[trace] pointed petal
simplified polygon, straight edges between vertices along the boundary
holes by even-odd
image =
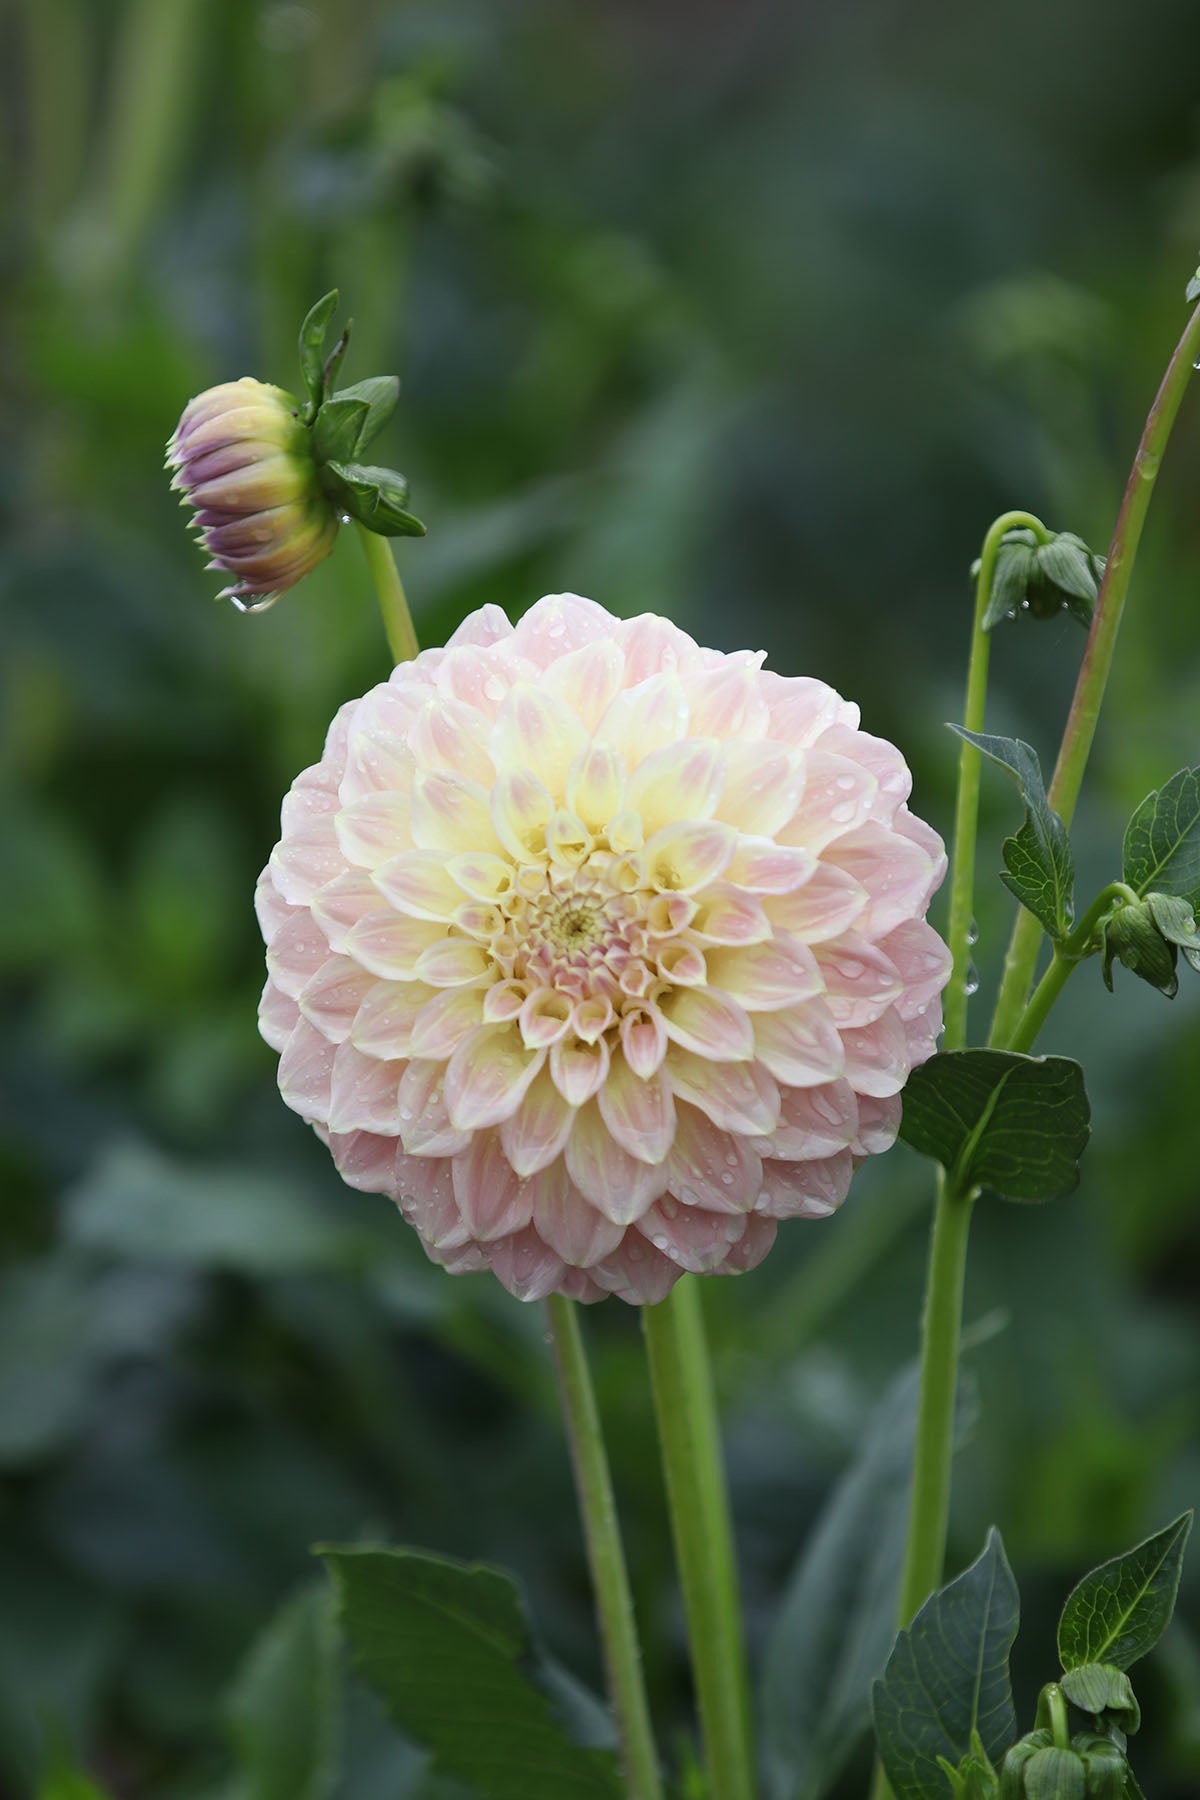
[[[668,1197],[660,1201],[639,1220],[637,1228],[659,1252],[668,1256],[684,1270],[697,1274],[711,1273],[725,1261],[730,1249],[745,1233],[747,1221],[744,1215],[711,1212],[697,1206],[683,1205]]]
[[[600,1285],[631,1305],[653,1305],[664,1299],[684,1271],[680,1266],[657,1250],[632,1226],[615,1250],[590,1269],[589,1274]]]
[[[338,845],[346,862],[373,870],[411,846],[409,794],[386,791],[373,793],[346,806],[336,815],[335,824]]]
[[[732,885],[717,883],[706,890],[690,923],[690,934],[703,945],[748,945],[766,941],[772,936],[772,926],[762,902],[751,894],[744,893]]]
[[[593,831],[602,830],[623,809],[625,790],[625,762],[618,750],[593,742],[575,759],[568,774],[566,796],[568,804]]]
[[[822,991],[822,977],[816,959],[806,946],[780,936],[769,943],[710,951],[707,957],[708,978],[712,987],[730,996],[749,1012],[776,1011],[811,998]]]
[[[518,1176],[529,1177],[553,1163],[565,1148],[574,1123],[575,1111],[560,1094],[547,1068],[543,1067],[538,1072],[515,1111],[501,1123],[500,1136],[504,1153]]]
[[[519,865],[540,860],[546,853],[546,828],[555,809],[550,791],[532,775],[522,770],[505,769],[499,776],[492,790],[490,802],[490,816],[496,841]]]
[[[738,1003],[713,989],[680,988],[662,995],[658,1003],[668,1038],[683,1049],[720,1062],[747,1062],[754,1054],[755,1036],[750,1019]]]
[[[731,885],[750,894],[775,895],[789,893],[809,880],[817,865],[812,852],[802,846],[781,844],[770,838],[744,835],[738,841],[728,868],[728,880]]]
[[[398,1092],[399,1133],[406,1152],[413,1157],[450,1157],[466,1149],[470,1141],[470,1135],[455,1128],[450,1121],[445,1098],[445,1079],[446,1065],[439,1061],[425,1061],[414,1059],[407,1064]]]
[[[375,977],[359,968],[349,957],[332,957],[327,959],[305,985],[298,998],[299,1011],[333,1043],[339,1044],[350,1035],[358,1010],[367,993],[375,986]]]
[[[899,971],[904,984],[903,993],[896,1003],[899,1014],[904,1021],[926,1015],[948,980],[951,967],[950,952],[937,932],[923,919],[910,919],[898,926],[876,946],[889,958]]]
[[[653,1165],[660,1164],[670,1151],[675,1129],[675,1108],[671,1088],[660,1070],[648,1078],[642,1078],[631,1070],[623,1054],[617,1054],[612,1060],[609,1073],[597,1096],[602,1120],[618,1144],[638,1161]]]
[[[447,923],[463,901],[462,889],[447,871],[445,857],[433,851],[407,850],[390,859],[374,870],[372,880],[379,894],[395,909],[411,917]]]
[[[802,754],[771,743],[736,740],[725,743],[726,781],[716,813],[717,817],[736,825],[742,833],[771,838],[791,819],[803,795],[805,784],[805,766]]]
[[[815,999],[779,1013],[761,1013],[754,1016],[755,1056],[782,1084],[798,1087],[815,1086],[838,1078],[844,1073],[845,1057],[841,1038],[823,1001]]]
[[[653,1004],[642,1007],[629,1009],[623,1014],[620,1024],[620,1041],[625,1060],[633,1073],[645,1080],[651,1078],[660,1067],[667,1052],[668,1040],[665,1023],[660,1011]]]
[[[936,868],[926,849],[906,835],[871,821],[830,845],[824,856],[856,879],[868,891],[870,902],[857,928],[864,935],[875,940],[886,935],[907,919],[923,914],[936,877]]]
[[[524,1229],[532,1217],[533,1195],[529,1184],[516,1175],[503,1155],[497,1134],[490,1131],[475,1132],[468,1150],[453,1159],[453,1180],[455,1197],[462,1217],[472,1237],[484,1243]]]
[[[261,995],[258,1012],[258,1025],[260,1033],[266,1043],[277,1053],[281,1053],[300,1017],[299,1009],[295,1001],[284,994],[269,976]]]
[[[343,954],[347,935],[359,921],[369,914],[381,910],[381,897],[367,869],[356,868],[343,873],[320,889],[311,901],[311,916],[328,938],[330,950]]]
[[[727,1214],[752,1211],[761,1187],[761,1157],[754,1143],[741,1135],[722,1128],[695,1106],[681,1104],[678,1109],[678,1125],[669,1163],[669,1192],[690,1209],[696,1207]]]
[[[412,844],[448,857],[469,853],[494,853],[499,849],[491,823],[487,790],[479,783],[446,771],[420,771],[414,779],[409,822]]]
[[[786,1088],[782,1089],[780,1121],[766,1155],[782,1160],[817,1160],[834,1156],[855,1143],[859,1128],[860,1110],[858,1098],[846,1080],[840,1080],[808,1089]]]
[[[544,692],[566,706],[587,732],[591,732],[624,682],[625,660],[619,645],[609,637],[589,643],[551,663],[545,672],[541,685]]]
[[[882,1153],[890,1149],[896,1140],[902,1115],[902,1101],[899,1095],[884,1097],[861,1095],[858,1099],[858,1112],[859,1124],[856,1138],[851,1147],[855,1157]]]
[[[382,1135],[365,1131],[353,1131],[345,1134],[329,1133],[329,1148],[340,1176],[347,1185],[359,1191],[383,1194],[394,1194],[396,1159],[400,1153],[398,1141],[394,1135]]]
[[[661,1165],[653,1167],[630,1156],[613,1138],[594,1099],[578,1110],[565,1153],[567,1173],[583,1196],[615,1223],[628,1224],[637,1219],[666,1187],[666,1174]]]
[[[306,985],[329,959],[329,945],[321,929],[305,910],[298,910],[290,916],[275,934],[266,958],[267,968],[277,988],[290,998],[297,999]]]
[[[826,1003],[839,1029],[865,1026],[875,1021],[903,992],[903,982],[897,967],[881,949],[856,933],[849,932],[830,945],[822,945],[816,952],[826,990]]]
[[[673,676],[656,675],[617,694],[600,721],[594,734],[598,742],[620,751],[629,770],[633,770],[653,751],[688,734],[688,705],[681,683]]]
[[[279,1088],[285,1103],[303,1118],[324,1123],[328,1116],[335,1047],[306,1020],[300,1018],[282,1052],[278,1072]]]
[[[903,1023],[893,1008],[871,1025],[841,1033],[845,1049],[845,1075],[857,1092],[879,1098],[886,1098],[899,1092],[907,1080],[910,1069],[910,1054]]]
[[[731,826],[715,820],[667,825],[654,833],[646,842],[644,856],[649,882],[659,891],[688,893],[704,887],[721,876],[729,865],[737,842],[737,834]]]
[[[399,1130],[398,1091],[405,1064],[398,1062],[387,1062],[364,1055],[350,1042],[340,1044],[334,1059],[328,1120],[331,1131],[342,1133],[360,1131],[396,1136]]]
[[[736,1064],[713,1062],[672,1047],[664,1066],[677,1100],[685,1101],[706,1115],[714,1125],[726,1131],[753,1135],[770,1135],[778,1121],[780,1101],[778,1089],[770,1074],[756,1063]]]
[[[523,1230],[490,1244],[488,1248],[488,1260],[495,1275],[517,1299],[527,1302],[539,1301],[558,1289],[565,1272],[562,1261],[549,1246],[545,1244],[531,1225]]]
[[[421,1008],[433,997],[432,990],[423,984],[380,980],[373,983],[364,996],[351,1029],[350,1040],[365,1055],[388,1060],[398,1060],[412,1056],[412,1037],[416,1019]]]
[[[472,1131],[497,1124],[515,1111],[545,1059],[545,1052],[528,1051],[515,1024],[483,1025],[460,1043],[446,1067],[445,1094],[450,1120],[457,1130]]]
[[[765,910],[775,927],[801,942],[816,944],[837,937],[861,918],[870,902],[868,892],[852,875],[831,863],[819,863],[803,883],[791,892],[770,896],[764,901]]]
[[[386,908],[365,916],[346,934],[344,951],[358,963],[380,978],[403,981],[416,979],[418,962],[423,951],[446,937],[446,926],[435,922],[411,918]]]
[[[495,769],[486,748],[489,719],[483,712],[452,696],[440,696],[424,704],[408,733],[408,745],[417,765],[428,770],[449,770],[487,788],[494,778]]]
[[[490,979],[494,971],[493,960],[481,944],[463,938],[443,938],[424,949],[414,965],[419,978],[434,987],[455,987],[469,985],[482,985]]]
[[[586,1200],[570,1180],[564,1162],[560,1159],[535,1176],[529,1185],[534,1194],[533,1222],[538,1234],[568,1265],[587,1267],[611,1253],[621,1241],[626,1227],[612,1220]]]
[[[467,1036],[482,1023],[484,994],[479,988],[445,988],[424,1003],[414,1021],[408,1054],[423,1059],[448,1059]]]
[[[490,756],[499,772],[524,772],[542,784],[557,802],[564,798],[566,773],[571,762],[587,745],[587,732],[577,716],[566,703],[538,686],[519,684],[512,689],[501,707],[489,739]]]
[[[471,1237],[455,1199],[453,1177],[453,1159],[449,1157],[410,1156],[401,1151],[396,1158],[395,1184],[401,1214],[418,1232],[427,1245],[440,1250],[454,1250],[467,1245]]]
[[[554,1083],[565,1100],[573,1107],[581,1106],[595,1094],[606,1078],[610,1063],[610,1051],[606,1040],[602,1038],[590,1044],[572,1036],[553,1044],[549,1054],[549,1066]]]
[[[702,821],[712,815],[725,784],[725,760],[721,745],[713,738],[690,737],[654,750],[641,762],[629,780],[626,805],[640,814],[647,836],[665,826],[676,825],[681,821]]]
[[[853,1170],[853,1157],[850,1149],[845,1149],[826,1159],[803,1161],[766,1161],[763,1165],[763,1197],[759,1209],[775,1219],[826,1217],[837,1209],[848,1190]]]

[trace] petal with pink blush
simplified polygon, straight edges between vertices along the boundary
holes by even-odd
[[[411,1157],[451,1157],[466,1149],[470,1142],[470,1134],[456,1129],[451,1123],[446,1105],[445,1084],[446,1065],[438,1061],[411,1060],[407,1065],[398,1092],[399,1133],[405,1150]]]
[[[347,934],[344,941],[345,952],[365,968],[381,978],[396,980],[412,980],[417,978],[417,966],[421,954],[433,944],[445,939],[446,927],[435,922],[412,918],[387,908],[365,915]]]
[[[453,1159],[449,1157],[410,1156],[401,1151],[396,1158],[395,1183],[400,1210],[428,1244],[439,1250],[455,1250],[470,1243],[470,1235],[459,1210],[454,1192]]]
[[[723,1214],[740,1214],[752,1210],[760,1187],[761,1156],[755,1144],[737,1133],[722,1129],[704,1112],[693,1105],[681,1105],[668,1170],[670,1193],[690,1208],[703,1208]]]
[[[419,979],[438,987],[455,987],[469,985],[481,985],[490,979],[495,967],[488,953],[481,944],[462,938],[443,938],[424,949],[416,962],[416,973]]]
[[[606,1079],[610,1064],[610,1051],[606,1040],[602,1038],[590,1044],[572,1036],[554,1043],[549,1053],[549,1068],[555,1084],[563,1098],[573,1107],[580,1107],[593,1097]]]
[[[345,872],[346,864],[339,846],[332,811],[307,819],[303,825],[291,830],[272,853],[269,868],[276,888],[282,899],[289,905],[306,906],[321,888]]]
[[[677,1100],[685,1101],[703,1113],[720,1129],[731,1132],[766,1136],[774,1130],[779,1114],[780,1099],[778,1087],[769,1072],[757,1064],[716,1063],[672,1047],[664,1066]]]
[[[902,993],[904,984],[898,968],[879,947],[850,931],[832,943],[820,946],[816,954],[825,985],[826,1003],[839,1029],[856,1028],[873,1023]]]
[[[526,996],[520,1007],[519,1020],[523,1040],[529,1048],[547,1048],[566,1035],[571,1028],[574,1005],[568,996],[544,985],[534,990]]]
[[[769,675],[763,680],[770,711],[770,737],[801,747],[814,744],[824,732],[836,723],[857,724],[859,709],[847,703],[827,684],[811,677],[782,677]]]
[[[725,786],[725,761],[723,751],[715,738],[690,737],[651,752],[640,764],[628,781],[627,805],[640,815],[647,836],[665,826],[676,826],[680,820],[697,821],[710,817]]]
[[[947,868],[947,858],[942,838],[924,820],[910,812],[907,807],[901,807],[892,822],[892,829],[922,848],[931,861],[932,869],[929,886],[922,898],[921,909],[925,907],[945,876]]]
[[[622,1240],[626,1226],[613,1221],[586,1200],[573,1185],[561,1159],[537,1175],[528,1183],[533,1196],[533,1222],[539,1236],[568,1265],[588,1267],[612,1252]]]
[[[659,675],[627,688],[617,695],[606,710],[595,731],[596,740],[621,752],[627,768],[633,771],[651,752],[688,735],[688,705],[681,683],[675,677]]]
[[[525,771],[508,769],[502,772],[491,791],[491,819],[497,844],[519,863],[535,862],[545,856],[546,828],[555,810],[553,796],[533,775]]]
[[[823,863],[817,865],[808,879],[790,893],[769,896],[763,903],[774,926],[801,942],[816,944],[837,937],[862,917],[870,903],[867,891],[852,875],[831,864]]]
[[[745,1233],[747,1220],[741,1215],[711,1212],[699,1207],[684,1205],[668,1197],[658,1202],[638,1223],[637,1228],[659,1252],[668,1256],[683,1269],[694,1274],[712,1273],[725,1261],[731,1247]]]
[[[579,648],[551,663],[547,668],[540,684],[546,694],[567,707],[588,734],[594,729],[611,701],[624,684],[625,660],[619,646],[610,639],[600,639]]]
[[[266,943],[269,947],[275,935],[289,918],[295,916],[296,910],[283,901],[276,887],[269,866],[261,872],[255,891],[254,902],[256,915],[260,930]]]
[[[494,1274],[515,1298],[525,1302],[542,1300],[561,1285],[564,1273],[563,1261],[541,1239],[534,1227],[528,1226],[522,1231],[488,1245],[488,1262]]]
[[[690,922],[690,935],[702,944],[743,946],[766,941],[772,936],[772,927],[762,901],[751,895],[743,893],[731,884],[718,883],[706,889],[696,902],[696,910]]]
[[[864,1095],[859,1098],[859,1125],[856,1137],[851,1149],[856,1156],[880,1154],[891,1148],[898,1134],[902,1113],[902,1101],[899,1095],[880,1097]]]
[[[408,735],[408,744],[416,763],[426,770],[448,770],[488,787],[496,774],[485,744],[491,720],[481,711],[457,699],[442,697],[427,702],[415,720]]]
[[[277,987],[290,998],[296,999],[308,982],[329,958],[329,946],[324,934],[308,912],[298,909],[276,932],[266,959],[268,970]]]
[[[655,676],[687,673],[702,666],[700,650],[694,639],[671,621],[656,614],[642,614],[617,626],[617,638],[624,650],[626,687],[631,688]]]
[[[683,1273],[681,1266],[654,1248],[634,1227],[630,1227],[615,1250],[592,1268],[591,1275],[599,1284],[631,1305],[653,1305],[662,1301]]]
[[[434,991],[422,983],[379,980],[374,982],[362,999],[351,1030],[350,1039],[363,1054],[387,1060],[403,1059],[412,1055],[412,1037],[416,1019],[421,1009],[433,996]]]
[[[841,1038],[827,1008],[821,1000],[813,999],[785,1012],[756,1014],[754,1018],[755,1056],[782,1084],[798,1087],[816,1086],[837,1078],[845,1072],[846,1057]]]
[[[811,851],[801,846],[780,844],[769,838],[743,835],[739,840],[728,869],[728,881],[743,891],[764,896],[786,894],[806,883],[817,868],[816,858]]]
[[[614,1140],[594,1099],[578,1110],[564,1156],[568,1175],[585,1198],[616,1223],[628,1224],[636,1220],[666,1187],[665,1169],[635,1159]]]
[[[709,735],[722,739],[760,739],[766,735],[770,719],[769,709],[762,695],[757,669],[725,663],[709,670],[689,674],[683,682],[689,705],[690,729],[695,735]]]
[[[926,849],[898,831],[870,821],[830,846],[826,856],[865,887],[871,899],[857,929],[874,940],[884,936],[923,908],[933,880],[934,869]]]
[[[346,767],[339,788],[339,798],[342,806],[348,806],[375,793],[388,792],[408,793],[416,767],[413,755],[401,738],[356,729],[350,739]]]
[[[515,1174],[503,1154],[495,1133],[475,1132],[468,1150],[453,1159],[452,1169],[455,1197],[463,1220],[471,1236],[482,1243],[504,1237],[523,1229],[532,1220],[533,1196],[530,1185]]]
[[[346,957],[332,957],[325,961],[307,983],[298,997],[299,1011],[333,1043],[340,1044],[349,1036],[363,999],[375,985],[375,978]]]
[[[366,915],[380,910],[381,897],[373,882],[370,872],[365,869],[356,868],[345,872],[320,889],[311,902],[312,917],[318,923],[328,939],[330,949],[338,953],[344,952],[346,939],[350,931]]]
[[[745,1011],[736,1001],[713,989],[681,988],[661,995],[658,1004],[669,1040],[684,1050],[720,1062],[748,1061],[754,1054],[755,1038],[753,1026]]]
[[[504,1154],[518,1175],[529,1177],[553,1163],[565,1148],[575,1120],[576,1110],[564,1100],[547,1069],[543,1067],[538,1072],[515,1111],[500,1124],[500,1138]]]
[[[514,635],[514,646],[539,669],[544,669],[556,660],[590,642],[612,638],[614,621],[608,612],[594,601],[572,593],[561,593],[543,597],[527,610],[517,624]]]
[[[544,1061],[546,1052],[527,1050],[516,1026],[483,1024],[460,1043],[446,1067],[445,1096],[449,1116],[456,1129],[471,1132],[499,1123],[515,1111]]]
[[[767,1161],[763,1163],[762,1186],[759,1209],[776,1219],[825,1217],[834,1212],[846,1195],[853,1171],[853,1158],[850,1150],[846,1149],[831,1157],[812,1161]]]
[[[437,993],[422,1006],[413,1023],[409,1055],[429,1059],[448,1059],[467,1036],[482,1023],[483,993],[477,988],[447,988]]]
[[[693,892],[718,879],[729,865],[737,843],[737,834],[730,825],[715,820],[704,822],[685,822],[662,827],[647,840],[643,854],[649,884],[660,892]]]
[[[314,1027],[301,1017],[282,1051],[278,1075],[279,1087],[285,1103],[302,1117],[310,1121],[327,1122],[335,1047]]]
[[[903,980],[903,991],[896,1003],[899,1016],[906,1021],[926,1014],[930,1005],[943,990],[951,972],[952,959],[948,948],[936,931],[920,918],[903,921],[877,946],[892,960]]]
[[[623,809],[625,789],[625,766],[623,757],[613,748],[591,742],[574,760],[568,773],[566,796],[568,804],[587,825],[596,831],[604,826]]]
[[[620,1041],[625,1060],[633,1073],[643,1079],[648,1079],[658,1070],[667,1052],[668,1040],[665,1023],[656,1005],[648,1005],[644,1007],[628,1009],[622,1016],[620,1027]]]
[[[394,908],[412,917],[447,923],[463,902],[463,891],[447,871],[444,857],[430,851],[406,850],[388,860],[374,870],[371,879],[379,894]]]
[[[845,1076],[858,1093],[883,1098],[896,1094],[903,1088],[910,1070],[910,1055],[905,1029],[895,1010],[891,1009],[875,1022],[865,1028],[843,1031],[842,1038],[845,1049]]]
[[[736,1243],[731,1246],[724,1264],[713,1273],[720,1275],[736,1275],[746,1273],[758,1266],[773,1246],[777,1233],[777,1225],[774,1219],[761,1213],[757,1213],[747,1218],[745,1231]]]
[[[330,1134],[329,1147],[339,1173],[347,1185],[359,1191],[374,1193],[391,1193],[394,1189],[398,1148],[395,1136],[364,1131],[354,1131],[344,1134]]]
[[[878,792],[878,784],[874,775],[858,763],[820,748],[808,751],[806,762],[806,782],[802,800],[782,832],[784,841],[803,846],[818,854],[868,819]]]
[[[780,1120],[767,1155],[785,1161],[815,1160],[831,1157],[854,1145],[860,1124],[860,1102],[849,1082],[842,1080],[810,1088],[784,1088],[781,1093]]]
[[[483,852],[494,853],[499,849],[491,824],[488,792],[478,783],[448,771],[419,771],[413,785],[409,825],[412,843],[417,847],[436,852],[446,857]]]
[[[563,701],[536,686],[520,684],[511,689],[500,710],[490,735],[489,750],[497,771],[523,771],[545,786],[557,802],[564,798],[566,774],[571,762],[587,745],[587,733],[579,719]]]
[[[435,685],[437,698],[459,701],[482,713],[489,721],[493,719],[513,680],[520,679],[520,672],[511,661],[507,646],[498,655],[472,645],[464,645],[447,653],[436,672]]]
[[[839,724],[832,727],[820,737],[818,748],[850,758],[867,769],[876,779],[877,791],[871,810],[871,816],[885,823],[891,823],[897,810],[908,798],[912,788],[912,776],[900,752],[888,742],[865,732]]]
[[[284,994],[269,976],[261,995],[258,1012],[258,1028],[265,1042],[277,1053],[281,1052],[300,1018],[299,1009],[295,1001]]]
[[[744,834],[771,837],[791,819],[802,798],[806,779],[804,755],[767,742],[750,742],[738,740],[724,744],[727,780],[715,815],[735,825]]]
[[[447,640],[446,649],[453,649],[465,644],[477,645],[483,648],[511,637],[514,629],[503,609],[492,603],[488,603],[467,617]]]
[[[709,952],[707,958],[708,979],[713,987],[728,995],[749,1012],[775,1011],[798,1004],[820,993],[823,983],[816,959],[807,947],[781,936],[771,942],[742,947],[717,949]]]
[[[349,1041],[340,1045],[334,1058],[328,1121],[331,1130],[339,1133],[366,1131],[396,1137],[399,1128],[398,1091],[405,1065],[401,1062],[388,1062],[364,1055]]]
[[[597,1097],[602,1120],[618,1144],[638,1161],[653,1165],[660,1164],[669,1152],[675,1131],[675,1108],[671,1088],[660,1070],[646,1079],[632,1072],[623,1054],[613,1058],[608,1076]]]
[[[410,828],[410,794],[390,791],[373,793],[343,808],[336,816],[335,825],[340,850],[347,863],[374,869],[411,845]]]

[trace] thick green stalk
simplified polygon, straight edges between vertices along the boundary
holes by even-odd
[[[418,654],[419,646],[404,590],[390,542],[358,523],[357,529],[375,588],[393,661],[399,663],[414,659]]]
[[[642,1315],[673,1534],[687,1619],[701,1727],[713,1800],[753,1800],[756,1793],[750,1735],[748,1690],[729,1502],[721,1451],[713,1386],[697,1280],[685,1275],[664,1302],[643,1309]]]
[[[1111,667],[1116,642],[1143,527],[1164,452],[1186,388],[1200,353],[1200,308],[1196,306],[1171,359],[1146,422],[1122,500],[1093,619],[1049,793],[1050,803],[1069,825],[1077,801]],[[1012,1038],[1029,992],[1042,935],[1037,920],[1023,909],[1018,915],[1011,938],[989,1043],[1002,1046]]]
[[[563,1411],[572,1458],[604,1654],[608,1690],[618,1728],[629,1800],[662,1800],[662,1790],[625,1561],[608,1462],[575,1303],[556,1294],[547,1303]]]

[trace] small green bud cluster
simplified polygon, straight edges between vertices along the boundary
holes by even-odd
[[[1067,612],[1086,627],[1091,624],[1106,560],[1089,549],[1082,539],[1070,532],[1047,533],[1044,540],[1031,529],[1020,527],[1006,532],[1000,543],[989,600],[981,625],[985,632],[1023,612],[1042,620]],[[974,578],[980,569],[978,560],[971,569]]]
[[[332,550],[339,524],[352,517],[380,536],[423,535],[426,527],[407,510],[408,482],[395,471],[358,460],[395,410],[400,389],[396,377],[375,377],[332,393],[329,386],[348,346],[349,326],[327,358],[323,349],[337,298],[335,290],[312,307],[300,331],[300,359],[308,397],[303,404],[284,390],[247,377],[209,389],[189,402],[168,445],[167,460],[175,472],[172,483],[193,512],[193,527],[211,559],[208,566],[235,578],[221,593],[244,611],[261,611],[311,571]]]

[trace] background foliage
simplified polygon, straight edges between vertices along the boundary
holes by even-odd
[[[354,541],[264,619],[218,609],[161,471],[162,445],[190,393],[241,372],[294,385],[294,329],[310,301],[336,283],[357,323],[346,378],[399,370],[405,394],[378,453],[406,470],[430,538],[400,550],[421,634],[433,643],[485,599],[519,610],[544,591],[575,588],[626,614],[653,607],[719,647],[767,644],[774,667],[831,679],[914,764],[919,809],[947,828],[972,558],[992,516],[1020,504],[1103,548],[1144,411],[1178,330],[1200,234],[1200,17],[1188,0],[1143,0],[1133,14],[1073,0],[985,9],[863,0],[837,7],[390,0],[9,0],[0,9],[4,75],[2,714],[3,1205],[0,1228],[0,1794],[20,1800],[68,1746],[122,1800],[274,1793],[248,1695],[276,1686],[309,1723],[316,1796],[342,1720],[340,1797],[447,1796],[358,1685],[316,1693],[304,1658],[325,1627],[310,1544],[372,1536],[495,1560],[521,1574],[553,1652],[598,1682],[581,1548],[538,1310],[431,1268],[385,1202],[341,1190],[322,1150],[280,1103],[252,1022],[262,956],[248,901],[288,782],[315,755],[334,707],[378,678],[385,645]],[[1016,1676],[1022,1711],[1049,1653],[1058,1598],[1083,1569],[1180,1511],[1200,1490],[1197,1148],[1200,1013],[1193,985],[1171,1005],[1120,972],[1110,999],[1091,964],[1054,1018],[1045,1047],[1084,1058],[1098,1124],[1077,1193],[1048,1209],[981,1208],[968,1296],[981,1419],[958,1462],[953,1566],[1000,1525],[1026,1599]],[[914,1349],[929,1174],[902,1148],[865,1175],[835,1222],[787,1229],[764,1269],[709,1290],[754,1646],[866,1420]],[[1117,873],[1120,824],[1147,790],[1199,756],[1200,396],[1192,395],[1171,448],[1076,835],[1082,895]],[[659,1711],[683,1733],[689,1702],[635,1318],[613,1302],[589,1318]],[[1200,1569],[1193,1561],[1177,1622],[1145,1676],[1142,1784],[1159,1800],[1195,1793],[1200,1767]],[[1052,753],[1083,639],[1069,619],[999,633],[991,726]],[[995,880],[981,891],[979,961],[988,988],[1012,906]],[[990,872],[1016,801],[999,773],[985,783]],[[286,1598],[298,1637],[260,1635]],[[837,1794],[862,1792],[861,1756]]]

